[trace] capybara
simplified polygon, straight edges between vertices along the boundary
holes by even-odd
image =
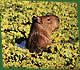
[[[50,16],[39,16],[37,17],[33,16],[32,20],[33,20],[30,33],[29,36],[28,44],[28,48],[31,48],[35,50],[36,48],[41,49],[46,49],[47,44],[48,45],[51,45],[52,43],[51,42],[51,38],[50,37],[52,36],[50,36],[52,32],[58,28],[60,24],[59,22],[59,18],[57,16],[53,15],[48,15]]]

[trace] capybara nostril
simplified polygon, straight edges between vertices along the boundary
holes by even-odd
[[[48,47],[46,46],[52,44],[51,41],[51,37],[50,36],[52,32],[53,31],[59,27],[59,18],[58,17],[54,15],[49,15],[51,16],[41,16],[39,17],[40,16],[36,17],[31,18],[33,19],[33,21],[31,29],[29,36],[28,44],[28,48],[30,48],[31,50],[31,48],[35,50],[35,48],[40,48],[38,49],[42,48],[40,49],[44,48],[43,49]],[[35,24],[34,25],[34,23],[35,23]],[[38,25],[38,23],[39,23],[39,24]]]
[[[59,18],[57,17],[58,22],[60,22]]]

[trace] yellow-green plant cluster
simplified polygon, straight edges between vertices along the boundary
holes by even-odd
[[[77,5],[76,3],[60,2],[56,2],[38,1],[27,1],[9,0],[3,0],[0,2],[2,11],[1,16],[1,28],[2,42],[2,46],[3,62],[3,66],[6,67],[16,67],[33,68],[43,68],[56,69],[60,68],[69,69],[80,69],[80,66],[79,61],[80,63],[79,57],[80,57],[78,49],[79,47],[78,32],[77,15]],[[32,17],[35,16],[43,16],[50,15],[52,14],[58,16],[60,20],[60,25],[59,29],[58,29],[52,33],[51,37],[52,39],[53,45],[49,47],[46,51],[38,53],[38,56],[36,57],[34,57],[34,53],[30,53],[28,49],[22,49],[18,47],[15,47],[16,42],[14,41],[17,39],[19,39],[23,37],[26,38],[28,38],[28,34],[30,33],[30,29],[32,22]],[[54,43],[55,42],[57,43]]]

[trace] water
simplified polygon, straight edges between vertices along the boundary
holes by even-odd
[[[20,44],[14,45],[17,47],[19,47],[23,49],[26,49],[26,41],[22,41]]]

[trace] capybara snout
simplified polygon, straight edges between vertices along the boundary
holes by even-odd
[[[50,36],[52,32],[58,28],[60,24],[59,19],[57,16],[53,15],[48,15],[50,16],[41,16],[35,17],[34,15],[32,19],[33,21],[30,33],[29,37],[28,46],[30,48],[34,48],[32,49],[37,48],[46,48],[47,45],[51,44],[51,40]]]

